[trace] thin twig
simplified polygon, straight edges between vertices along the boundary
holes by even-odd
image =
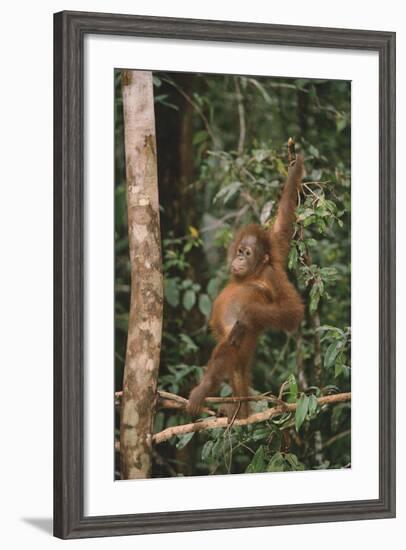
[[[289,384],[289,381],[287,380],[281,385],[280,389],[278,399],[282,401],[283,395],[283,393],[285,389]]]
[[[187,399],[176,394],[160,390],[157,393],[158,400],[157,401],[157,409],[184,409],[188,403]],[[115,403],[118,407],[122,396],[122,391],[116,391],[115,394]],[[211,416],[216,416],[216,413],[208,408],[204,407],[201,411]]]
[[[266,400],[271,403],[275,403],[282,406],[285,405],[281,398],[276,397],[269,392],[256,395],[243,396],[213,397],[206,397],[204,400],[205,403],[210,404],[237,403],[251,401],[253,402]],[[179,407],[168,405],[168,408],[181,408],[186,407],[188,400],[185,398],[173,393],[161,390],[157,391],[159,402],[158,407],[165,408],[163,405],[171,401],[179,405]],[[116,400],[120,399],[122,395],[122,391],[118,391],[114,393]]]
[[[321,344],[320,325],[321,327],[320,316],[317,308],[314,313],[310,315],[310,320],[312,327],[314,331],[314,381],[315,385],[322,386],[323,382],[323,374],[321,352]],[[310,254],[307,254],[304,259],[305,259],[305,263],[309,268],[312,264],[312,260]],[[315,284],[313,279],[312,286]]]
[[[225,433],[228,433],[233,425],[239,411],[241,407],[241,401],[239,401],[231,419],[226,429]]]
[[[342,438],[350,435],[352,430],[348,429],[335,435],[328,440],[324,443],[322,444],[322,448],[323,450],[328,447],[335,443],[337,441]],[[314,456],[316,453],[316,451],[311,451],[308,456]]]
[[[212,140],[213,144],[216,144],[216,138],[211,129],[207,118],[197,103],[193,101],[191,97],[179,86],[173,81],[169,79],[162,79],[166,82],[174,87],[191,105],[199,115],[202,120],[206,130]]]
[[[259,218],[260,217],[260,213],[257,204],[255,200],[250,194],[250,193],[246,191],[242,191],[240,194],[242,198],[244,198],[248,204],[252,209],[254,212],[257,218]]]
[[[238,155],[241,156],[244,150],[246,131],[245,114],[245,110],[243,102],[243,98],[239,82],[238,77],[234,78],[235,83],[237,102],[238,107],[239,123],[239,132],[238,151]]]

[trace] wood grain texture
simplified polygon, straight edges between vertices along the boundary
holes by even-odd
[[[152,71],[124,70],[122,74],[122,85],[128,216],[129,249],[131,270],[131,297],[125,365],[124,370],[120,430],[121,479],[144,479],[150,477],[152,457],[152,435],[160,357],[163,311],[163,287],[159,210],[153,83]]]
[[[395,511],[395,33],[376,31],[273,25],[247,23],[74,12],[61,12],[54,16],[54,310],[54,535],[62,538],[73,538],[260,526],[394,517]],[[83,348],[86,344],[83,339],[83,36],[88,33],[176,39],[288,45],[292,46],[364,50],[378,52],[380,85],[380,296],[380,342],[379,346],[380,384],[379,499],[371,500],[160,513],[85,517],[83,510]]]

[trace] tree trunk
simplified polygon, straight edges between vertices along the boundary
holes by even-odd
[[[127,190],[129,243],[131,271],[131,298],[125,366],[124,373],[120,431],[121,471],[122,479],[149,478],[151,469],[152,429],[155,405],[161,341],[163,297],[163,283],[162,279],[156,149],[155,126],[152,73],[147,71],[135,71],[125,70],[122,78]]]

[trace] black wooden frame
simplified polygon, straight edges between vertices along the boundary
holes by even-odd
[[[54,15],[54,301],[54,535],[61,538],[73,538],[260,526],[395,517],[395,33],[389,32],[275,25],[78,12],[61,12]],[[371,500],[173,512],[85,517],[83,511],[83,210],[83,41],[85,34],[101,34],[268,44],[375,51],[379,53],[380,133],[379,241],[380,253],[379,319],[380,327],[379,360],[380,403],[379,410],[379,499]]]

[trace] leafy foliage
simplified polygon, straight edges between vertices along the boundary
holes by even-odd
[[[296,413],[284,413],[268,422],[223,430],[217,429],[173,438],[156,449],[161,458],[154,466],[154,476],[265,472],[348,467],[350,463],[350,405],[343,403],[332,407],[318,406],[317,397],[339,391],[349,391],[351,374],[350,289],[350,82],[338,81],[154,73],[165,300],[159,388],[186,396],[200,377],[214,344],[208,326],[212,302],[227,279],[226,250],[237,227],[253,221],[268,226],[272,225],[281,187],[286,176],[286,144],[288,136],[295,136],[304,155],[306,170],[288,263],[289,275],[298,287],[306,304],[306,318],[298,332],[290,335],[269,331],[260,336],[254,367],[252,387],[258,392],[282,393],[284,401],[297,404]],[[125,352],[130,290],[120,72],[116,71],[115,274],[116,389],[121,389]],[[182,410],[162,410],[156,414],[154,431],[191,421]],[[258,411],[273,405],[262,399],[251,406]],[[219,395],[231,395],[230,387],[224,382]]]

